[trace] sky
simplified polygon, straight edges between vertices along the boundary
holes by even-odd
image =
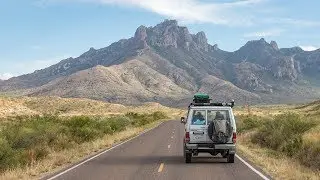
[[[264,38],[268,41],[275,40],[280,48],[299,46],[308,51],[320,48],[320,37],[319,33],[320,21],[320,0],[194,0],[0,0],[0,79],[7,79],[11,77],[33,72],[33,71],[47,67],[69,57],[77,57],[92,47],[98,49],[124,38],[129,38],[133,36],[136,29],[139,25],[153,26],[167,19],[177,19],[179,25],[188,27],[191,33],[196,33],[204,30],[210,44],[218,44],[219,48],[228,51],[236,51],[248,41]]]

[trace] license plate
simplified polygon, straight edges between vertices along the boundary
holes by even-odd
[[[203,137],[203,134],[199,134],[193,137],[198,140],[200,139],[203,139],[204,135]]]

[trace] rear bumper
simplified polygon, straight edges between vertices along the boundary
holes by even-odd
[[[234,144],[191,144],[187,143],[186,145],[185,143],[185,150],[188,151],[199,150],[206,151],[223,150],[228,150],[230,154],[234,154],[236,150],[236,145]]]

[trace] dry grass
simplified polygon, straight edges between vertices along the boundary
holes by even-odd
[[[244,141],[248,138],[241,136],[239,136],[239,143],[237,146],[238,152],[247,158],[252,162],[263,169],[266,172],[275,179],[299,180],[306,179],[314,180],[318,180],[320,176],[320,171],[314,171],[301,165],[300,163],[291,158],[289,158],[284,155],[279,155],[271,150],[270,149],[262,148],[249,142]]]
[[[18,179],[37,179],[44,176],[48,175],[50,173],[58,171],[72,164],[81,160],[86,157],[90,156],[99,152],[107,148],[110,148],[113,144],[118,143],[132,137],[137,135],[146,129],[148,129],[156,126],[160,123],[159,121],[142,127],[136,128],[131,128],[113,135],[109,135],[97,140],[90,142],[84,143],[73,148],[57,152],[51,152],[46,159],[37,163],[31,167],[23,168],[19,168],[14,170],[8,171],[0,175],[0,179],[5,179],[9,180]]]
[[[285,113],[293,112],[297,112],[297,110],[295,108],[298,106],[296,105],[262,105],[258,106],[257,104],[257,106],[243,107],[236,107],[234,111],[235,111],[234,114],[237,115],[255,115],[263,117],[268,117]]]
[[[36,115],[53,114],[61,116],[81,116],[79,115],[94,116],[96,115],[106,117],[117,115],[123,115],[129,112],[142,113],[153,113],[157,111],[162,111],[171,119],[180,117],[185,112],[182,110],[165,107],[156,103],[147,103],[143,105],[135,107],[133,106],[126,106],[118,104],[112,104],[100,101],[91,100],[87,99],[75,98],[45,97],[0,97],[0,118],[4,120],[9,119],[10,116],[29,115]],[[0,175],[0,179],[38,179],[40,174],[44,175],[53,171],[56,171],[73,163],[81,160],[86,157],[109,147],[113,144],[136,135],[145,129],[156,126],[159,122],[157,122],[141,127],[131,128],[113,135],[107,135],[100,139],[78,145],[75,147],[57,152],[49,152],[49,155],[44,159],[29,167],[23,167],[5,172]]]
[[[105,116],[117,115],[124,114],[128,112],[145,113],[145,112],[152,113],[157,111],[161,111],[167,114],[172,118],[176,118],[182,115],[184,111],[179,109],[169,108],[161,105],[157,103],[146,103],[140,106],[126,106],[118,104],[113,104],[104,102],[81,98],[71,98],[49,97],[0,97],[0,118],[8,117],[9,116],[43,114],[57,114],[61,116],[77,116],[81,115],[92,116],[98,115]]]
[[[311,130],[304,134],[303,138],[304,140],[316,143],[320,143],[320,125],[319,125],[315,127],[311,129]]]
[[[156,103],[150,103],[137,107],[120,105],[85,99],[74,98],[44,97],[10,97],[0,97],[0,117],[4,117],[20,115],[45,114],[58,114],[62,116],[87,115],[99,115],[106,116],[122,114],[129,112],[146,113],[144,112],[152,113],[156,111],[161,111],[173,118],[177,118],[184,115],[184,110],[169,108]],[[0,179],[35,179],[39,178],[39,174],[44,175],[53,171],[57,171],[75,162],[109,147],[113,144],[136,135],[145,129],[158,125],[154,122],[153,124],[138,128],[132,128],[94,141],[81,144],[76,147],[58,152],[50,152],[48,157],[41,161],[31,167],[24,168],[8,171],[1,175]],[[248,141],[249,137],[254,132],[248,132],[239,136],[238,147],[239,152],[267,172],[276,179],[319,179],[320,172],[312,170],[301,165],[298,161],[280,154],[269,149],[263,148]],[[320,115],[318,110],[319,102],[301,107],[294,105],[253,106],[249,109],[242,107],[236,107],[234,111],[236,115],[245,115],[249,114],[264,117],[270,117],[287,112],[291,112],[308,115],[314,119],[320,120]],[[315,143],[320,143],[320,126],[316,126],[303,135],[303,139]]]
[[[263,148],[257,144],[253,144],[250,140],[252,136],[255,132],[255,130],[251,130],[241,134],[238,137],[238,150],[241,154],[260,167],[266,172],[271,175],[275,179],[287,179],[291,180],[310,179],[319,179],[320,175],[320,170],[312,169],[305,166],[297,159],[291,158],[279,152],[277,152],[268,148]],[[310,143],[315,145],[319,145],[320,141],[320,108],[320,102],[316,102],[309,104],[301,106],[302,105],[285,105],[263,106],[256,106],[250,107],[250,111],[248,108],[240,107],[236,108],[235,114],[240,115],[256,115],[263,118],[270,118],[280,114],[289,113],[295,113],[301,115],[304,119],[316,122],[318,124],[303,134],[303,142]]]
[[[37,112],[31,109],[30,109],[24,105],[24,100],[20,98],[1,97],[0,98],[0,117],[14,116],[21,115],[30,115],[37,114]]]

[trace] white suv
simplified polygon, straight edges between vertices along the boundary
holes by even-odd
[[[223,158],[227,158],[227,163],[234,163],[234,158],[236,151],[236,125],[235,120],[232,109],[234,105],[234,100],[230,103],[211,103],[208,95],[198,94],[194,96],[194,102],[189,105],[188,110],[187,118],[182,117],[181,122],[185,124],[184,151],[184,156],[186,163],[190,163],[192,156],[196,156],[200,153],[209,153],[214,156],[220,153]]]

